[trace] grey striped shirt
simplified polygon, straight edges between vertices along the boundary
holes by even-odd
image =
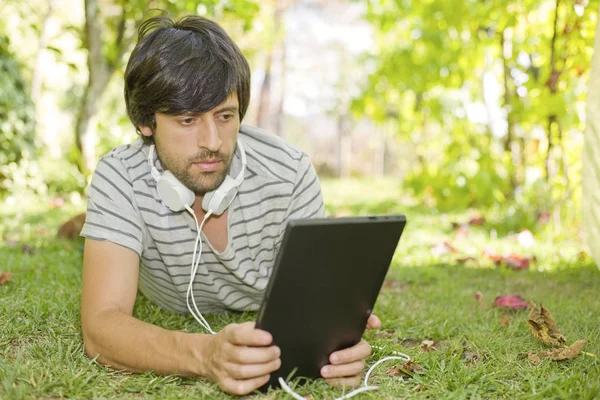
[[[306,154],[276,136],[242,124],[239,136],[244,142],[247,155],[245,178],[228,212],[228,246],[222,253],[216,251],[202,233],[203,250],[199,267],[193,286],[193,291],[199,310],[205,314],[229,310],[257,310],[260,306],[288,219],[325,217],[320,184],[316,173]],[[85,238],[110,241],[133,250],[140,256],[139,290],[149,299],[165,309],[187,314],[186,293],[189,282],[194,243],[197,233],[193,217],[187,212],[174,213],[159,200],[154,180],[147,161],[148,147],[138,138],[134,143],[115,148],[100,160],[88,189],[88,203],[86,221],[81,234]],[[232,160],[230,175],[235,177],[242,167],[238,148]],[[155,166],[162,173],[162,167],[157,159]]]

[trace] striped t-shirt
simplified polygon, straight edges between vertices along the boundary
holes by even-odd
[[[306,154],[278,137],[242,124],[239,137],[243,141],[247,156],[245,177],[228,211],[228,246],[223,252],[217,252],[202,233],[203,251],[193,287],[193,291],[199,310],[205,314],[228,310],[259,310],[288,219],[325,217],[320,184],[316,173]],[[165,309],[187,314],[186,295],[190,277],[190,269],[197,232],[193,217],[187,211],[173,212],[160,201],[147,159],[149,146],[139,138],[133,143],[115,148],[100,160],[88,189],[87,217],[81,235],[90,239],[110,241],[132,250],[140,256],[139,289],[149,299]],[[229,175],[235,177],[241,169],[241,160],[238,148],[232,159]],[[163,168],[155,157],[155,165],[162,174]]]

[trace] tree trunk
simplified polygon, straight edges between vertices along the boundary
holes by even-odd
[[[582,160],[582,216],[584,236],[596,262],[600,267],[600,115],[598,111],[600,107],[600,24],[597,24],[593,56],[591,62],[591,70],[586,103],[586,122]]]
[[[133,40],[133,35],[127,35],[125,30],[126,20],[125,1],[123,5],[121,19],[117,27],[116,44],[116,55],[114,59],[107,59],[103,52],[101,20],[98,14],[98,5],[97,0],[85,0],[85,42],[88,52],[87,62],[89,74],[88,81],[76,120],[75,135],[76,155],[76,163],[79,169],[86,176],[94,168],[95,158],[95,147],[96,141],[95,134],[97,122],[95,118],[103,95],[116,68],[126,49]]]
[[[555,96],[557,92],[558,82],[560,75],[560,71],[557,70],[556,65],[556,42],[558,34],[558,23],[560,0],[556,0],[553,28],[553,35],[551,39],[551,53],[550,62],[551,74],[546,84],[549,88],[551,96]],[[554,143],[552,129],[554,125],[559,123],[556,115],[548,115],[548,122],[547,126],[548,128],[547,135],[548,147],[545,164],[546,168],[546,176],[549,181],[557,174],[554,167],[553,152]]]

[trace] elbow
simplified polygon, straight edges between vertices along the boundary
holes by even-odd
[[[82,332],[83,341],[85,354],[91,359],[93,359],[99,356],[99,353],[98,348],[96,344],[89,333],[86,329],[87,328],[83,327]]]

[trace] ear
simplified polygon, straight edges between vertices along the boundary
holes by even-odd
[[[152,135],[153,133],[151,128],[147,126],[143,125],[140,125],[139,128],[142,134],[143,135],[147,137],[153,136]]]

